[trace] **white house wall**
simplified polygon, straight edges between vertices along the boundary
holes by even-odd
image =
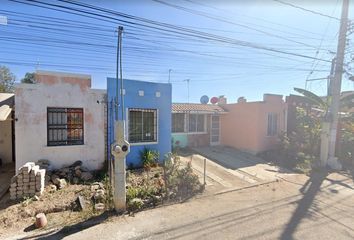
[[[10,119],[5,121],[0,121],[0,159],[2,159],[2,163],[4,164],[13,162],[12,161],[12,140],[11,121]]]
[[[28,162],[35,162],[41,159],[49,159],[53,168],[59,168],[71,164],[77,160],[83,161],[83,165],[90,169],[97,169],[101,168],[104,162],[105,152],[104,129],[104,104],[98,104],[97,101],[103,102],[105,95],[105,91],[90,89],[91,79],[86,87],[83,80],[82,83],[79,77],[56,74],[51,77],[49,73],[48,76],[39,76],[47,81],[43,81],[43,83],[31,84],[20,84],[16,86],[15,102],[16,110],[15,122],[16,134],[16,169]],[[47,146],[47,107],[79,108],[83,108],[84,114],[84,145],[60,146]]]

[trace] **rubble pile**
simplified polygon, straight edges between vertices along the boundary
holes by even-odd
[[[18,174],[11,178],[10,193],[10,200],[20,199],[26,197],[30,197],[39,196],[43,193],[45,185],[45,178],[46,170],[39,167],[39,166],[32,162],[28,162],[19,169]]]
[[[93,179],[93,174],[87,169],[83,166],[82,165],[82,161],[78,160],[71,165],[70,166],[59,169],[49,172],[51,182],[54,183],[60,190],[60,180],[63,179],[73,184],[77,184],[80,182],[85,182],[89,181]],[[62,181],[63,185],[65,185],[64,181]]]

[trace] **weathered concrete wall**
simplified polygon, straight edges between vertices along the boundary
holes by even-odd
[[[3,164],[10,163],[12,162],[12,132],[11,121],[10,119],[5,121],[0,121],[0,157],[2,160]]]
[[[91,84],[91,80],[90,76],[86,75],[71,74],[41,71],[36,73],[37,84],[20,84],[16,86],[16,96],[15,100],[16,112],[16,168],[29,161],[35,162],[40,159],[46,159],[50,160],[53,167],[58,168],[72,163],[77,160],[83,160],[83,165],[91,169],[97,169],[101,167],[104,161],[105,152],[104,137],[104,105],[96,103],[105,99],[105,90],[95,90],[90,88]],[[47,107],[79,108],[83,108],[84,116],[84,145],[60,146],[47,146]]]
[[[234,104],[221,105],[228,113],[221,116],[220,120],[221,122],[221,144],[233,147],[253,153],[257,153],[263,151],[274,148],[278,142],[279,135],[282,131],[286,131],[286,105],[282,98],[282,96],[269,94],[264,94],[264,101],[256,102],[242,102]],[[278,115],[277,126],[277,135],[273,136],[267,136],[268,117],[268,113],[275,113]]]

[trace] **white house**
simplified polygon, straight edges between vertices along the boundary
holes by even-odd
[[[17,84],[15,92],[15,104],[16,108],[15,115],[16,170],[25,163],[30,161],[35,162],[41,159],[49,159],[54,169],[72,164],[75,160],[82,160],[84,166],[90,169],[98,169],[102,167],[105,159],[105,104],[99,104],[105,101],[106,94],[106,90],[91,89],[91,77],[87,75],[52,72],[41,71],[37,71],[35,75],[36,83],[32,84]]]

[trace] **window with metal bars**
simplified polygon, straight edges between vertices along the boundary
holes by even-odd
[[[84,145],[84,135],[83,112],[83,108],[47,108],[47,145],[50,146],[80,145]]]
[[[157,109],[129,109],[128,122],[129,120],[129,141],[130,143],[153,142],[157,142]]]
[[[172,133],[181,133],[185,132],[185,114],[183,113],[172,113]]]
[[[268,113],[268,119],[267,132],[267,136],[275,136],[277,134],[278,126],[277,121],[278,123],[278,114],[276,113]]]
[[[197,133],[204,132],[205,132],[205,115],[203,114],[189,114],[189,132]]]

